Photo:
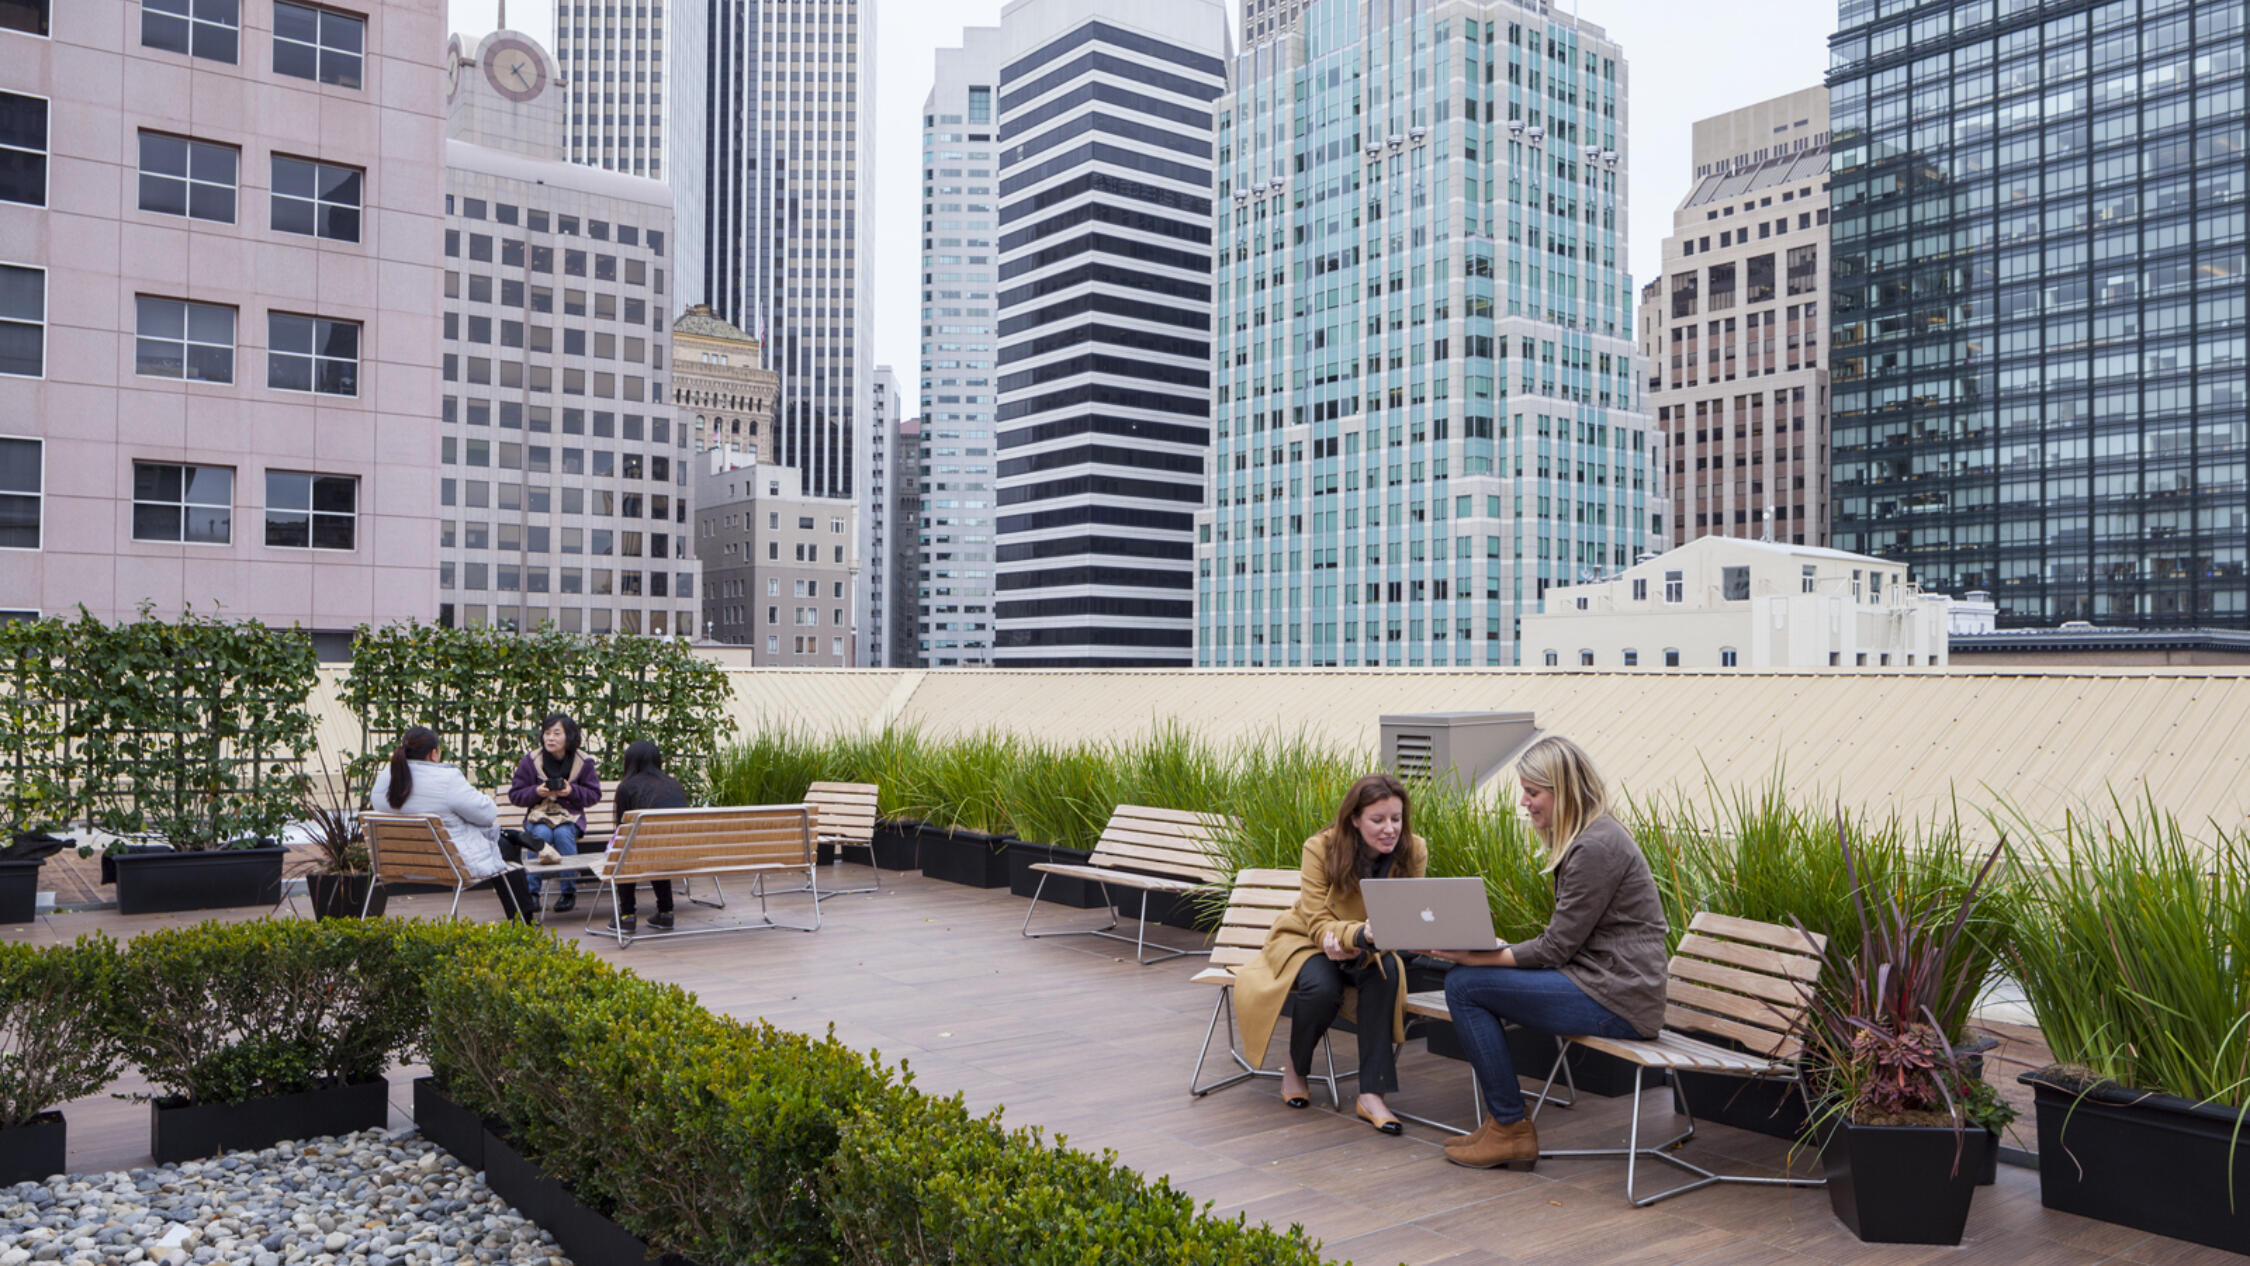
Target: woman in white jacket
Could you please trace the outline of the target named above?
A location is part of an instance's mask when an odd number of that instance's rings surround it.
[[[437,734],[427,726],[414,726],[404,732],[388,766],[378,773],[371,790],[372,802],[393,812],[436,815],[449,834],[471,876],[479,884],[491,881],[509,917],[535,922],[536,901],[530,896],[526,874],[512,859],[505,858],[498,842],[497,807],[489,796],[475,788],[455,766],[441,761]]]

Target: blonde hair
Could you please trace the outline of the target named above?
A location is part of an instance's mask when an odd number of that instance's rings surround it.
[[[1550,791],[1553,798],[1548,827],[1542,833],[1550,850],[1546,871],[1555,871],[1582,829],[1606,813],[1606,788],[1588,753],[1568,739],[1551,735],[1532,744],[1516,762],[1519,780]]]

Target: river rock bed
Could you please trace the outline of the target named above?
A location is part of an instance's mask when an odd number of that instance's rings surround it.
[[[192,1266],[420,1266],[424,1263],[504,1263],[510,1266],[571,1266],[552,1237],[494,1195],[480,1177],[412,1129],[365,1131],[173,1165],[53,1179],[0,1188],[0,1266]]]

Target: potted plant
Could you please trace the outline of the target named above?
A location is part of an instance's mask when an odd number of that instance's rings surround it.
[[[102,1022],[99,1009],[87,1001],[106,995],[116,975],[118,952],[114,943],[97,934],[71,945],[38,948],[16,943],[0,944],[0,1053],[0,1149],[0,1189],[23,1181],[38,1181],[66,1172],[67,1125],[59,1108],[66,1102],[98,1092],[112,1080],[120,1063],[119,1051]]]
[[[2008,962],[2058,1063],[2020,1076],[2033,1090],[2042,1201],[2047,1207],[2239,1253],[2250,1253],[2250,976],[2250,837],[2220,829],[2209,844],[2188,839],[2175,819],[2146,806],[2098,829],[2073,816],[2027,879],[2033,897]]]
[[[1002,794],[1017,836],[1005,853],[1011,893],[1026,899],[1034,897],[1069,908],[1104,908],[1108,902],[1100,887],[1089,880],[1033,870],[1037,863],[1086,864],[1115,803],[1111,785],[1111,758],[1104,748],[1094,745],[1066,747],[1029,742],[1009,772]]]
[[[323,753],[319,778],[304,778],[297,806],[298,825],[316,853],[303,877],[316,919],[383,915],[387,906],[387,890],[374,882],[359,813],[365,804],[366,788],[348,765],[340,774],[332,774]]]
[[[926,788],[931,803],[922,828],[919,851],[920,868],[926,877],[978,888],[1001,888],[1009,883],[1006,851],[1011,840],[1004,791],[1010,772],[1020,755],[1020,742],[1012,736],[988,731],[934,748]]]
[[[1970,1203],[1996,1132],[2014,1113],[1996,1094],[1977,1092],[1946,1034],[1957,1030],[1984,982],[1963,936],[1979,896],[2006,847],[2003,837],[1959,899],[1902,906],[1895,892],[1862,882],[1848,826],[1838,815],[1839,844],[1857,915],[1857,938],[1827,942],[1822,982],[1803,985],[1809,1005],[1799,1029],[1816,1089],[1814,1118],[1831,1206],[1840,1220],[1865,1242],[1959,1244]]]

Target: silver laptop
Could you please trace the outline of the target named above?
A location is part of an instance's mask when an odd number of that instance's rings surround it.
[[[1486,950],[1500,947],[1493,930],[1484,881],[1476,877],[1439,878],[1369,878],[1361,881],[1371,938],[1382,950]]]

